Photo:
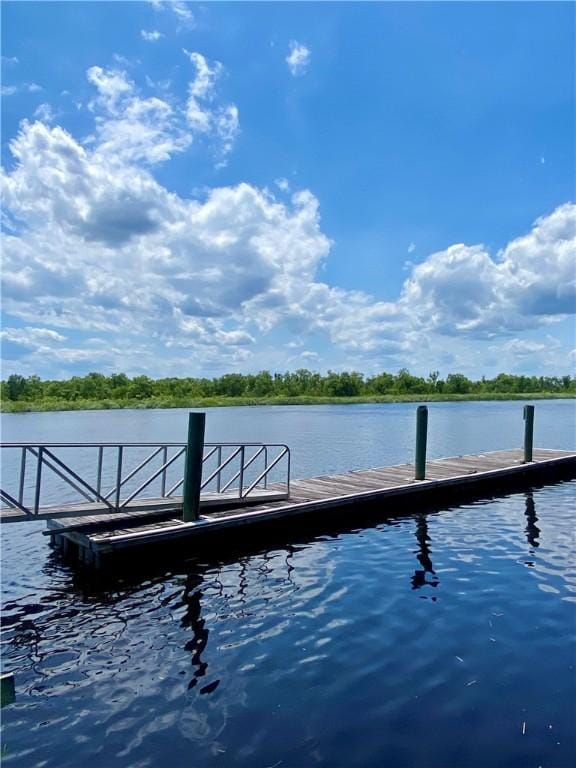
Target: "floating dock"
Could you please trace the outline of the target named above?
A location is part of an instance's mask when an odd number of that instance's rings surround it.
[[[244,530],[282,523],[290,527],[314,521],[324,525],[333,523],[337,516],[352,525],[359,524],[371,508],[380,518],[439,503],[453,505],[465,498],[491,497],[506,488],[526,486],[576,476],[576,451],[533,449],[534,406],[524,407],[524,448],[426,460],[428,413],[426,405],[417,407],[414,463],[292,480],[290,450],[285,444],[243,443],[205,443],[205,413],[189,413],[186,443],[2,443],[9,469],[2,472],[7,484],[0,488],[1,523],[46,519],[48,529],[43,532],[63,554],[73,553],[82,562],[97,567],[112,554],[145,549],[156,552],[202,536],[222,540],[232,534],[236,543],[248,543],[254,537]]]
[[[273,500],[274,486],[266,490],[272,497],[263,503],[239,504],[220,509],[200,506],[198,519],[186,522],[182,518],[182,504],[174,505],[172,509],[126,513],[117,512],[104,515],[65,515],[48,520],[46,534],[65,552],[75,549],[80,560],[98,566],[103,556],[143,547],[150,549],[157,546],[219,532],[236,532],[240,537],[244,528],[311,516],[325,514],[328,521],[331,511],[377,503],[380,515],[385,516],[388,510],[398,513],[400,503],[432,504],[439,498],[456,503],[463,493],[468,497],[489,496],[508,484],[527,485],[576,475],[576,453],[562,450],[534,449],[530,461],[526,463],[524,450],[517,449],[430,460],[425,464],[425,478],[417,481],[418,463],[359,470],[337,475],[327,475],[291,481],[289,497]],[[354,512],[351,508],[348,519],[354,521]]]

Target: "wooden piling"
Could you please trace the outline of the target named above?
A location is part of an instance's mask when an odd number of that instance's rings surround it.
[[[415,463],[415,480],[425,480],[426,460],[427,434],[428,414],[427,406],[418,406],[416,417],[416,440]]]
[[[187,445],[185,463],[183,494],[183,522],[192,522],[199,518],[200,495],[202,476],[202,466],[205,430],[205,413],[189,413]]]
[[[533,442],[534,420],[534,411],[535,409],[533,405],[525,405],[523,414],[524,422],[524,463],[530,463],[533,459]]]

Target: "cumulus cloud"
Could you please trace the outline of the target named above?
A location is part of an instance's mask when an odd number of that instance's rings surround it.
[[[334,287],[318,278],[333,245],[321,227],[319,202],[308,189],[293,192],[280,180],[281,199],[247,182],[207,190],[201,197],[185,197],[169,190],[152,175],[156,165],[184,151],[197,136],[219,135],[224,152],[228,152],[237,131],[238,115],[234,105],[220,105],[216,90],[223,66],[193,52],[186,53],[194,68],[187,103],[178,109],[171,98],[144,97],[125,72],[92,66],[87,75],[96,92],[89,106],[95,116],[95,132],[83,143],[59,126],[25,121],[10,145],[14,166],[1,174],[5,221],[3,288],[4,312],[15,321],[3,333],[3,344],[56,365],[130,367],[121,339],[129,339],[135,367],[182,373],[192,361],[202,369],[248,364],[274,329],[306,350],[322,339],[348,361],[398,361],[398,368],[418,352],[446,347],[438,338],[449,336],[452,354],[464,338],[504,339],[504,353],[518,359],[545,353],[538,342],[521,338],[518,331],[543,326],[574,311],[576,235],[576,205],[566,204],[536,221],[530,230],[493,255],[482,245],[454,244],[413,266],[396,301],[381,301],[369,293]],[[308,350],[302,360],[315,360]]]
[[[6,310],[16,317],[31,318],[61,328],[155,334],[169,345],[184,341],[228,347],[250,346],[254,338],[247,328],[252,322],[251,303],[260,301],[266,308],[266,322],[272,324],[293,312],[286,289],[296,296],[298,282],[312,279],[317,262],[329,251],[329,241],[320,231],[316,201],[312,195],[300,194],[287,205],[281,205],[266,192],[247,184],[212,190],[203,201],[184,199],[170,193],[155,181],[150,172],[129,162],[134,155],[121,153],[113,157],[99,145],[84,147],[60,127],[50,128],[39,123],[25,123],[10,147],[17,162],[14,171],[3,176],[4,200],[14,221],[13,232],[6,235],[3,294]],[[106,96],[116,103],[116,92],[125,90],[114,86]]]
[[[468,246],[460,243],[430,256],[422,263],[414,267],[403,288],[401,304],[415,313],[419,325],[426,329],[448,335],[469,335],[488,338],[536,326],[575,312],[576,303],[576,276],[574,267],[576,252],[576,205],[569,203],[559,207],[549,215],[538,219],[529,233],[512,241],[493,258],[483,245]]]
[[[286,58],[286,62],[292,75],[296,77],[304,75],[309,67],[311,54],[309,49],[304,45],[295,41],[290,41],[289,48],[289,52]]]
[[[142,98],[138,93],[134,84],[123,71],[108,70],[95,66],[88,69],[87,78],[97,88],[98,95],[90,103],[90,109],[96,113],[96,141],[99,153],[124,162],[143,162],[153,164],[166,161],[175,153],[184,151],[192,141],[192,136],[184,128],[168,101],[155,97]]]
[[[217,96],[215,83],[225,69],[220,62],[211,65],[200,53],[184,51],[195,67],[195,74],[189,85],[187,103],[183,106],[176,105],[167,90],[168,84],[160,83],[163,98],[156,96],[144,97],[125,71],[94,66],[88,70],[87,77],[98,93],[88,104],[96,119],[96,132],[91,142],[98,146],[98,153],[123,162],[155,164],[167,161],[175,154],[185,151],[196,137],[202,136],[213,152],[217,165],[223,165],[232,149],[239,130],[238,108],[233,104],[221,104]]]

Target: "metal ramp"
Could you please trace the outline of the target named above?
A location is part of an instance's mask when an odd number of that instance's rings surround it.
[[[184,469],[187,443],[2,443],[2,478],[0,518],[1,523],[69,517],[140,517],[182,510],[183,501],[181,491],[184,481]],[[254,504],[288,498],[290,490],[290,451],[286,445],[254,443],[206,443],[203,449],[200,509]]]

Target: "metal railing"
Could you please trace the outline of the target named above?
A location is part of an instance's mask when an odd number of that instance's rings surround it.
[[[181,491],[184,481],[184,467],[187,444],[180,442],[146,443],[25,443],[5,442],[0,444],[2,451],[2,474],[0,498],[6,507],[17,510],[32,518],[46,508],[89,502],[111,512],[120,512],[133,502],[146,500],[150,503],[174,500],[175,505],[181,501]],[[204,498],[245,501],[273,483],[275,490],[289,495],[290,473],[290,449],[283,444],[243,443],[204,443],[201,490]]]

